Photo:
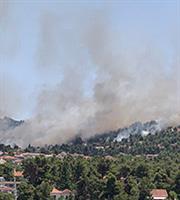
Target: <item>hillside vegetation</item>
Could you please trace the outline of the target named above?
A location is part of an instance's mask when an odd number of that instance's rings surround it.
[[[34,147],[30,145],[24,150],[16,146],[13,147],[0,144],[0,151],[13,156],[18,152],[44,153],[42,155],[25,158],[20,165],[9,161],[0,165],[0,176],[6,177],[6,180],[13,180],[12,174],[14,168],[23,171],[24,176],[21,180],[21,184],[18,187],[18,200],[51,200],[50,193],[54,187],[60,190],[68,189],[73,191],[74,196],[70,196],[65,200],[146,200],[150,199],[150,191],[153,189],[166,189],[169,196],[168,200],[180,199],[180,129],[177,127],[170,127],[147,135],[137,134],[130,134],[128,138],[125,138],[120,141],[116,140],[120,130],[112,132],[98,135],[87,140],[83,140],[80,136],[67,144],[57,145],[52,145],[41,147]],[[13,195],[0,193],[0,199],[13,200]]]
[[[120,131],[116,131],[108,133],[98,135],[87,140],[84,140],[80,137],[76,137],[74,140],[67,144],[57,145],[53,145],[42,147],[35,147],[29,146],[25,151],[31,152],[54,153],[61,153],[61,152],[82,154],[92,156],[99,155],[104,156],[109,155],[114,156],[122,154],[141,155],[154,154],[161,154],[180,153],[180,128],[176,127],[170,127],[152,134],[151,132],[147,135],[137,134],[131,135],[127,138],[125,138],[118,142],[116,139]]]

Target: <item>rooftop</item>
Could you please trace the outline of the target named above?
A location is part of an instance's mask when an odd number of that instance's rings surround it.
[[[14,174],[13,172],[14,177],[23,177],[23,172],[22,171],[18,171],[14,170]]]
[[[167,198],[168,196],[168,194],[166,190],[164,189],[153,189],[151,192],[151,194],[153,198],[158,197],[163,197]]]
[[[55,188],[54,187],[50,194],[51,195],[55,195],[59,194],[64,195],[70,195],[68,194],[72,193],[72,191],[68,189],[66,189],[62,191]]]

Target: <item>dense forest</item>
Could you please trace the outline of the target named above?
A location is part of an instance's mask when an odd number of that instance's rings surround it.
[[[49,194],[53,187],[61,189],[69,189],[75,192],[75,197],[69,197],[69,199],[86,200],[103,200],[107,199],[114,200],[143,200],[148,199],[150,190],[154,188],[165,188],[169,193],[171,199],[177,198],[180,198],[180,165],[179,167],[180,159],[180,155],[175,153],[175,154],[167,156],[160,156],[153,159],[154,160],[143,157],[125,156],[120,156],[111,158],[103,157],[93,157],[88,159],[80,157],[67,156],[62,160],[55,157],[46,158],[42,156],[26,159],[18,169],[23,170],[24,172],[24,178],[22,178],[21,183],[18,188],[18,200],[44,200],[50,199]],[[7,163],[0,166],[0,176],[5,176],[6,180],[11,179],[12,175],[13,167],[12,163]],[[8,198],[3,197],[3,194],[0,194],[0,199],[14,199],[9,196]]]

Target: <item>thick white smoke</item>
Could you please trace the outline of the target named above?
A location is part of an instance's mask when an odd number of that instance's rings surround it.
[[[43,88],[38,96],[33,118],[26,122],[23,126],[19,127],[12,131],[6,132],[3,136],[3,142],[7,137],[9,143],[16,143],[22,145],[26,145],[30,143],[38,145],[66,142],[77,134],[81,133],[84,137],[88,137],[98,133],[119,128],[130,124],[136,121],[161,120],[168,124],[177,125],[180,121],[179,85],[178,81],[180,76],[179,71],[180,66],[179,59],[179,39],[176,35],[175,43],[172,42],[171,47],[172,51],[171,60],[167,63],[167,57],[166,49],[151,41],[151,37],[147,34],[136,36],[131,33],[131,40],[126,44],[124,40],[126,30],[115,31],[111,26],[110,16],[110,12],[107,8],[104,10],[88,10],[73,17],[73,13],[67,13],[65,19],[60,15],[49,12],[43,13],[40,18],[39,27],[40,40],[37,46],[36,56],[35,54],[37,71],[40,78],[47,76],[54,76],[59,74],[59,80],[56,85],[51,86],[47,85]],[[178,32],[175,27],[175,32]]]

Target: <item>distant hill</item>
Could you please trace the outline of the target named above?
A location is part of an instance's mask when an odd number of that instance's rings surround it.
[[[23,124],[25,122],[23,121],[18,121],[8,117],[3,117],[5,118],[0,119],[0,132],[5,131],[7,131],[15,128]]]
[[[140,135],[144,136],[150,134],[155,134],[156,132],[160,132],[162,128],[161,128],[160,124],[156,121],[153,120],[145,123],[140,122],[136,122],[129,126],[122,128],[119,129],[114,131],[110,131],[106,133],[98,134],[93,137],[92,136],[89,140],[88,138],[88,142],[93,143],[100,143],[111,142],[115,141],[119,142],[123,139],[129,138],[130,135]]]

